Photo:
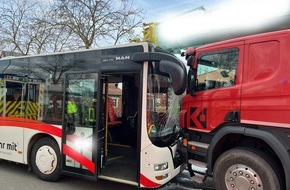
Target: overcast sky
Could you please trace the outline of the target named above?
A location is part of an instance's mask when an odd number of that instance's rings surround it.
[[[218,4],[221,0],[135,0],[136,4],[144,9],[146,13],[145,16],[145,22],[159,22],[183,13],[201,6],[204,6],[204,8],[209,9],[213,7]]]

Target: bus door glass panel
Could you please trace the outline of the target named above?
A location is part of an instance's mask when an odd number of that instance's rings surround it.
[[[95,132],[97,133],[96,125],[97,117],[97,108],[96,110],[98,87],[98,73],[73,73],[71,74],[67,74],[66,78],[65,91],[64,119],[63,124],[63,158],[64,170],[90,176],[94,176],[95,172],[96,142]]]

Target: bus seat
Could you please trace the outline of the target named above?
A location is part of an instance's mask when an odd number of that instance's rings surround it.
[[[108,123],[108,127],[116,127],[121,125],[121,121],[118,118],[113,105],[113,101],[112,98],[108,98],[108,115],[109,119]]]

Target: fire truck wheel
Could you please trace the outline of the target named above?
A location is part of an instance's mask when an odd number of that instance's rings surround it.
[[[37,141],[33,147],[31,153],[31,166],[34,173],[41,179],[47,181],[56,181],[61,177],[60,152],[59,148],[57,144],[53,139],[46,137]]]
[[[268,157],[262,152],[256,150],[254,151],[250,149],[242,148],[237,148],[226,151],[222,154],[217,160],[214,166],[213,177],[216,190],[235,189],[254,189],[256,190],[261,189],[266,189],[273,190],[282,189],[280,183],[281,178],[277,169],[278,167],[272,159]]]

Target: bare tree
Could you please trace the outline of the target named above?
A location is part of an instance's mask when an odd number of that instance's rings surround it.
[[[142,10],[134,7],[133,0],[55,0],[51,1],[29,0],[0,0],[0,49],[14,52],[18,52],[24,55],[31,54],[37,54],[45,52],[52,52],[88,48],[106,44],[116,44],[126,42],[133,35],[136,28],[140,27],[142,19]]]
[[[13,52],[15,51],[24,55],[31,54],[37,54],[45,52],[50,52],[63,51],[73,49],[78,46],[81,42],[78,37],[72,38],[73,33],[65,28],[66,27],[56,25],[54,21],[58,19],[51,10],[52,7],[49,3],[45,2],[29,0],[30,1],[22,0],[0,0],[0,14],[1,18],[0,25],[1,25],[0,32],[1,33],[0,40],[0,48],[6,50]]]
[[[86,49],[87,49],[93,46],[98,46],[101,44],[106,43],[117,44],[123,37],[127,37],[131,34],[133,34],[134,29],[140,26],[142,18],[142,12],[139,8],[134,8],[133,4],[131,0],[57,0],[55,6],[55,12],[60,18],[57,24],[65,27],[72,31],[76,35],[81,39]]]
[[[44,52],[56,52],[70,50],[74,49],[78,49],[80,44],[82,43],[78,36],[74,35],[72,31],[61,25],[56,24],[56,22],[54,22],[60,18],[58,16],[54,14],[54,12],[51,7],[48,8],[42,11],[46,13],[41,16],[43,17],[38,17],[35,22],[35,30],[38,34],[38,36],[35,40],[35,48],[34,48],[37,54]]]
[[[135,8],[133,2],[134,1],[127,0],[123,0],[119,5],[114,14],[114,23],[110,31],[109,36],[110,38],[114,40],[114,45],[115,45],[119,43],[123,43],[122,39],[123,40],[127,42],[131,39],[136,37],[136,28],[142,26],[143,14],[144,14],[142,9]]]
[[[31,46],[35,37],[31,29],[31,22],[33,19],[34,14],[32,10],[37,5],[34,3],[28,3],[27,1],[15,0],[5,1],[1,0],[0,13],[1,23],[1,27],[0,31],[2,35],[1,38],[1,46],[12,51],[17,51],[25,55],[29,53]]]

